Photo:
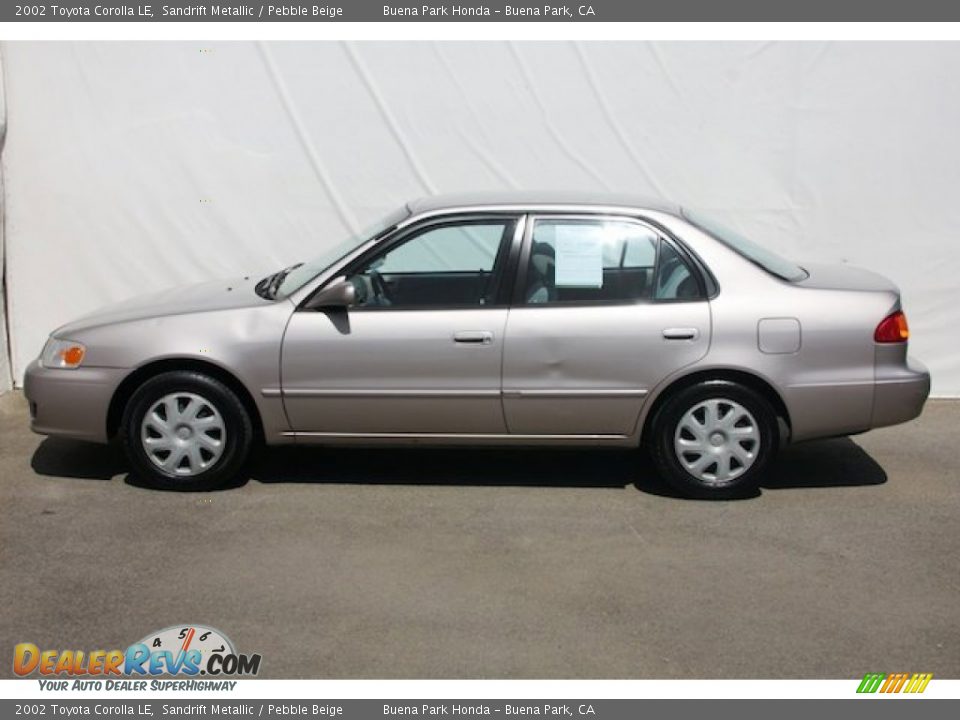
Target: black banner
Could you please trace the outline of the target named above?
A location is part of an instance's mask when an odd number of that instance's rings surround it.
[[[907,4],[881,0],[809,0],[803,3],[771,2],[767,0],[650,0],[635,2],[628,0],[582,0],[569,4],[512,0],[508,2],[483,0],[443,1],[420,3],[398,0],[350,0],[346,2],[258,2],[250,0],[222,0],[215,2],[172,0],[167,2],[133,3],[116,0],[64,0],[60,2],[25,2],[3,3],[0,7],[0,22],[97,22],[112,21],[135,22],[385,22],[665,22],[688,21],[721,22],[789,21],[860,22],[952,21],[960,19],[960,3],[920,0]]]
[[[847,719],[891,720],[898,718],[929,720],[957,717],[960,701],[918,699],[787,700],[589,700],[240,700],[236,699],[142,700],[113,699],[0,701],[0,718],[65,718],[84,717],[117,718],[225,717],[288,720],[292,718],[367,720],[374,718],[509,718],[540,718],[592,720],[626,720],[670,718],[736,718],[740,720],[807,720],[811,717],[834,717]]]

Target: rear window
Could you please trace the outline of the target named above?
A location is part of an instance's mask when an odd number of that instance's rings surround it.
[[[768,272],[786,281],[795,282],[805,279],[809,275],[803,268],[752,241],[740,234],[695,211],[684,209],[683,214],[691,223],[712,236],[739,254]]]

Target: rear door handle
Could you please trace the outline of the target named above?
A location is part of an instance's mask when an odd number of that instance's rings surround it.
[[[668,328],[664,329],[662,334],[665,339],[670,340],[693,340],[699,337],[699,332],[697,328],[683,327],[677,327],[675,328]]]
[[[453,339],[456,343],[490,345],[493,341],[493,333],[488,331],[461,331],[454,334]]]

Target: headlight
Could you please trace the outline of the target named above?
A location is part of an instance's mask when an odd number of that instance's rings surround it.
[[[85,355],[86,349],[84,345],[75,341],[50,338],[44,347],[41,357],[41,364],[46,368],[75,369],[81,365]]]

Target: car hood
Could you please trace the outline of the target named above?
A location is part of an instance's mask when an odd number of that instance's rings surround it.
[[[843,264],[800,263],[809,274],[807,278],[796,283],[800,286],[821,289],[829,289],[863,291],[874,291],[900,293],[897,287],[890,279],[871,271],[854,266]]]
[[[256,281],[247,276],[235,279],[212,281],[174,288],[133,298],[109,305],[58,328],[52,335],[60,337],[99,326],[174,315],[214,311],[271,304],[272,301],[259,297],[254,290]]]

